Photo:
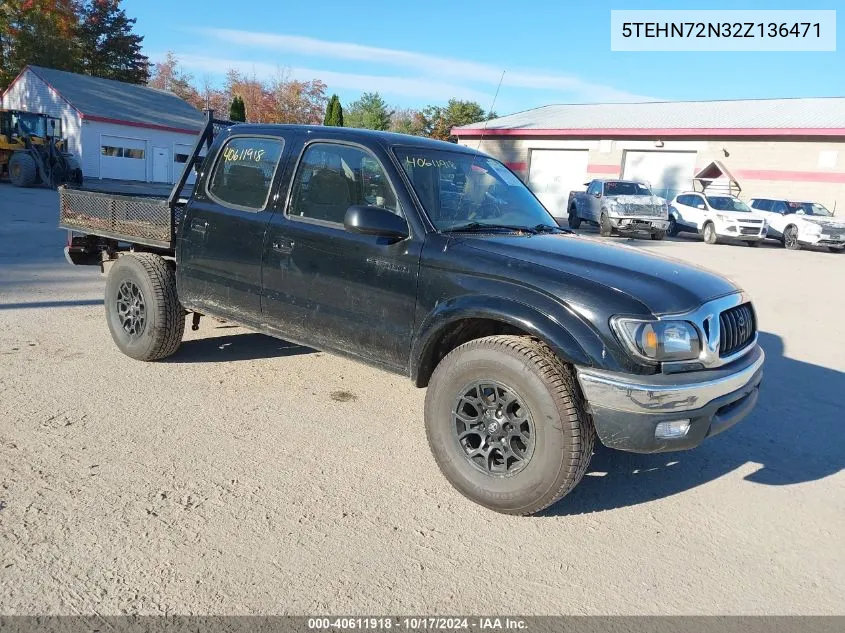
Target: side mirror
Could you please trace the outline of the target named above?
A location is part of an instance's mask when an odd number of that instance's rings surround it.
[[[697,208],[702,210],[706,210],[706,206],[703,204],[700,203],[696,205]]]
[[[401,217],[384,208],[360,205],[353,205],[348,208],[344,218],[344,226],[347,231],[354,233],[384,237],[398,241],[409,237],[409,231],[406,221]]]
[[[595,193],[594,196],[596,198],[601,198],[602,195],[601,192],[597,192],[599,193]]]

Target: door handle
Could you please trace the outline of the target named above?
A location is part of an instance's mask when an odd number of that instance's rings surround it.
[[[194,219],[191,223],[191,229],[192,231],[204,236],[207,231],[208,221],[199,219]]]
[[[287,255],[292,254],[295,243],[290,240],[274,240],[272,243],[272,247],[273,251],[283,254]]]

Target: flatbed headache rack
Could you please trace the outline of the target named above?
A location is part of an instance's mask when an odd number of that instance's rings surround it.
[[[237,122],[214,118],[214,110],[206,110],[206,122],[194,145],[193,150],[179,178],[166,199],[152,194],[135,194],[111,193],[68,186],[59,187],[60,206],[59,227],[70,231],[158,249],[167,250],[174,248],[176,234],[181,218],[184,205],[182,193],[191,173],[204,158],[201,154],[204,148],[206,153],[218,134]]]

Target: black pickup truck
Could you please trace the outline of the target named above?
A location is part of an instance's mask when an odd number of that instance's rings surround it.
[[[107,274],[105,305],[108,328],[118,348],[133,358],[152,362],[177,352],[189,313],[194,326],[204,314],[310,347],[349,356],[410,378],[419,387],[427,387],[424,421],[432,452],[445,477],[469,499],[500,512],[531,515],[572,491],[587,469],[596,436],[607,446],[627,451],[653,452],[689,449],[740,421],[756,404],[765,356],[757,343],[757,317],[748,296],[726,279],[685,264],[628,247],[608,244],[558,228],[550,214],[514,174],[493,158],[462,146],[410,136],[335,127],[239,124],[215,121],[211,117],[169,199],[118,195],[65,187],[60,190],[60,226],[70,231],[66,257],[75,264],[98,264]],[[181,194],[190,172],[197,172],[191,196]]]

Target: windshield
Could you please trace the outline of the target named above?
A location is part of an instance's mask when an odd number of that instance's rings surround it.
[[[750,212],[751,210],[745,203],[738,199],[728,196],[707,196],[707,200],[709,204],[713,209],[725,211],[729,211]]]
[[[399,147],[394,150],[428,216],[439,231],[448,231],[473,223],[483,226],[504,225],[529,229],[541,225],[557,226],[555,220],[519,179],[498,161],[482,156],[448,151]]]
[[[651,195],[650,190],[645,186],[639,183],[633,182],[608,181],[604,183],[604,194],[607,196],[634,195]]]
[[[12,121],[13,131],[17,126],[25,134],[32,136],[45,137],[44,118],[36,114],[19,112],[15,112],[12,117]]]
[[[803,212],[804,215],[810,215],[827,217],[831,217],[833,215],[822,205],[817,203],[805,202],[788,202],[788,214]]]

